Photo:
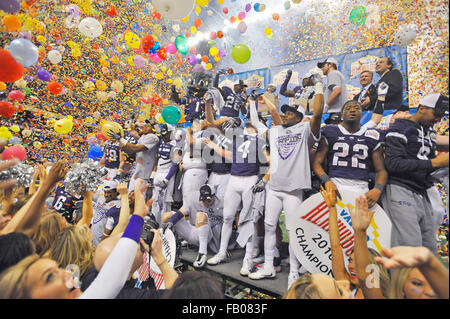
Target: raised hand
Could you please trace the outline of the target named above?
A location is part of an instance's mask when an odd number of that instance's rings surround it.
[[[148,184],[147,184],[143,186],[144,181],[142,179],[138,179],[136,183],[135,190],[134,189],[135,199],[135,205],[134,214],[136,214],[142,217],[145,217],[148,213],[148,208],[145,201],[145,195],[144,197],[145,192],[148,187]]]
[[[64,179],[66,175],[69,168],[69,167],[66,166],[66,162],[61,160],[60,159],[57,163],[52,166],[49,173],[48,174],[46,181],[53,185]]]
[[[389,87],[389,85],[384,82],[380,82],[377,91],[378,97],[385,97],[388,91]]]
[[[127,183],[119,183],[116,190],[117,190],[117,192],[121,195],[128,195],[128,190]]]
[[[382,256],[386,257],[387,259],[380,257],[375,257],[375,261],[382,264],[387,269],[395,268],[418,267],[427,264],[430,260],[432,256],[431,252],[428,248],[424,247],[397,246],[390,249],[383,248],[381,252]]]
[[[336,200],[336,196],[334,192],[328,192],[321,186],[320,192],[326,203],[328,207],[335,207],[337,202]]]
[[[349,207],[350,214],[352,222],[352,226],[355,231],[363,231],[365,232],[370,225],[370,223],[374,215],[374,211],[369,211],[368,206],[368,202],[366,198],[361,195],[356,200],[356,206],[354,211]]]

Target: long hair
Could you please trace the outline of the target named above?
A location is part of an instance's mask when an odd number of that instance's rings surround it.
[[[405,283],[409,275],[409,274],[413,268],[403,268],[399,269],[396,269],[393,271],[391,283],[389,293],[389,299],[405,299],[406,297],[404,291],[404,289]]]
[[[312,278],[312,274],[304,274],[297,279],[292,285],[290,289],[287,291],[283,297],[283,299],[324,299],[320,295],[316,285],[313,284]]]
[[[37,227],[36,231],[32,234],[31,238],[35,245],[36,249],[36,253],[41,256],[50,249],[50,247],[55,240],[58,234],[62,231],[61,222],[62,216],[58,212],[53,210],[43,215]]]
[[[0,237],[0,273],[7,268],[16,264],[24,258],[35,253],[35,248],[33,243],[30,238],[26,235],[20,232],[13,232],[8,234],[2,235]]]
[[[48,254],[48,258],[55,260],[61,268],[64,268],[71,264],[74,264],[78,266],[80,270],[80,276],[83,276],[88,269],[93,266],[93,259],[95,251],[92,245],[90,238],[88,235],[89,230],[81,226],[69,225],[62,230],[58,235],[51,247]]]
[[[0,275],[0,299],[31,299],[31,293],[28,286],[26,284],[26,272],[34,263],[40,259],[40,258],[37,254],[33,254],[23,259],[15,265],[10,267],[3,271]]]
[[[391,279],[389,273],[385,267],[381,264],[375,261],[375,257],[381,257],[381,255],[375,250],[371,248],[368,248],[369,252],[369,257],[371,264],[376,264],[378,267],[378,272],[379,278],[380,288],[384,297],[388,298],[389,296],[389,291],[391,283]]]

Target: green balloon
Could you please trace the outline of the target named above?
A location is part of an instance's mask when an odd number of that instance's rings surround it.
[[[237,44],[233,46],[232,51],[232,57],[234,61],[240,64],[244,64],[249,61],[249,60],[251,56],[251,52],[249,48],[246,44]]]
[[[356,6],[351,10],[349,20],[353,23],[357,25],[364,25],[367,17],[366,8],[363,6]]]
[[[187,39],[184,36],[180,35],[178,36],[177,36],[174,42],[176,48],[182,55],[186,55],[188,53],[189,49],[189,47],[187,43]]]
[[[162,114],[161,114],[165,122],[172,125],[176,125],[180,120],[182,115],[179,109],[175,106],[168,106],[163,109]]]

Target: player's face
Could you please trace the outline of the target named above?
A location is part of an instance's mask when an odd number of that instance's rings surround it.
[[[237,93],[241,93],[243,90],[242,86],[240,85],[234,85],[234,91]]]
[[[203,200],[203,204],[208,208],[212,206],[214,202],[214,195],[211,199],[207,199]]]
[[[330,70],[330,64],[328,63],[324,63],[323,67],[321,69],[323,73],[323,75],[326,75],[324,76],[328,75],[328,74]]]
[[[362,116],[362,111],[360,105],[355,101],[345,105],[343,109],[342,116],[344,122],[359,122]]]
[[[372,82],[372,78],[370,74],[371,73],[365,72],[360,75],[360,83],[363,87],[371,83]]]
[[[441,116],[435,114],[435,109],[430,108],[426,107],[422,107],[422,114],[421,122],[423,125],[430,126],[430,127],[437,123],[441,120]]]
[[[290,111],[286,111],[286,112],[283,118],[282,119],[282,124],[284,127],[288,127],[296,124],[300,122],[301,120],[294,112]]]
[[[108,190],[104,192],[104,195],[106,202],[112,201],[112,200],[116,199],[118,194],[116,190]]]

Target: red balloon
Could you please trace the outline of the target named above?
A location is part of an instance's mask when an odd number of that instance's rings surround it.
[[[152,36],[151,35],[147,35],[143,37],[141,41],[142,49],[143,47],[144,52],[147,52],[154,46],[155,42]]]
[[[7,82],[14,82],[18,80],[23,77],[24,68],[21,64],[16,61],[9,51],[0,48],[0,81]]]
[[[107,139],[103,134],[102,132],[98,132],[96,135],[97,139],[106,141]]]
[[[49,91],[53,94],[56,95],[60,94],[62,91],[62,85],[60,83],[53,81],[51,82],[49,82],[48,87],[47,85]]]
[[[9,98],[14,101],[22,101],[25,97],[25,96],[22,91],[17,90],[13,90],[8,94],[8,98]]]
[[[16,110],[14,106],[10,103],[6,101],[0,101],[0,115],[6,118],[11,118],[14,114]]]
[[[157,51],[157,55],[163,60],[165,60],[167,57],[167,53],[165,48],[163,47],[162,47]]]
[[[5,149],[1,155],[3,161],[4,160],[8,160],[16,158],[22,161],[28,156],[24,147],[20,145],[9,146],[6,150]]]
[[[117,14],[116,8],[114,6],[110,6],[112,7],[109,7],[106,11],[107,14],[112,17],[115,17]]]

